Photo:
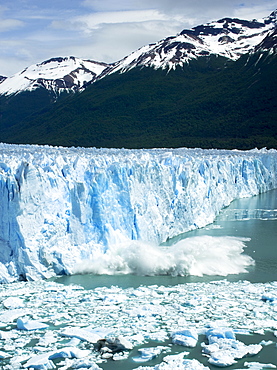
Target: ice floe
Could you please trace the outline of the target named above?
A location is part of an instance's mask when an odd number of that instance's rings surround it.
[[[48,325],[38,321],[34,320],[30,320],[27,318],[18,318],[17,321],[17,328],[20,330],[34,330],[45,329],[49,326]]]
[[[255,362],[255,355],[277,344],[274,340],[277,330],[277,306],[268,297],[276,297],[277,282],[265,283],[252,283],[245,281],[230,283],[226,279],[209,283],[190,283],[173,286],[142,286],[137,288],[103,287],[87,290],[75,285],[66,286],[51,281],[29,282],[20,282],[7,285],[0,285],[0,317],[2,327],[0,331],[1,359],[3,370],[34,369],[72,369],[77,368],[100,369],[103,362],[125,360],[138,364],[138,369],[172,370],[179,369],[203,370],[208,368],[199,362],[199,356],[211,365],[223,367],[235,364],[240,359],[251,360],[247,366],[255,370],[277,365],[270,359],[271,364],[266,365]],[[249,339],[253,333],[260,333],[260,339],[255,342],[248,339],[248,345],[237,339],[238,335],[247,334]],[[24,308],[9,309],[9,297],[17,298]],[[186,357],[194,346],[198,353],[198,361]],[[264,332],[271,332],[271,340],[265,340]],[[146,366],[149,360],[156,361],[156,366]],[[176,354],[173,349],[179,348],[180,354]]]

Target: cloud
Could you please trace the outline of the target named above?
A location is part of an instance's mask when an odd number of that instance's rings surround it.
[[[147,44],[156,42],[162,38],[177,33],[181,28],[174,25],[170,22],[158,21],[147,21],[149,22],[137,23],[105,24],[86,38],[87,47],[80,51],[78,55],[86,55],[87,57],[101,61],[109,62],[114,62],[124,57],[139,48]]]
[[[260,18],[266,16],[277,7],[277,0],[82,0],[49,0],[45,1],[37,0],[34,4],[33,0],[15,0],[11,2],[7,2],[5,6],[0,5],[0,33],[0,74],[16,73],[28,65],[40,62],[53,56],[61,56],[72,55],[83,58],[107,62],[115,62],[144,45],[155,42],[169,36],[175,35],[185,29],[225,17],[235,17],[247,19]],[[5,48],[3,35],[5,35],[6,41]],[[18,68],[14,68],[18,59]],[[12,46],[12,42],[18,46]]]
[[[20,28],[24,26],[24,22],[20,21],[21,20],[11,19],[0,19],[0,32],[5,32],[14,30]]]
[[[150,21],[154,21],[161,20],[166,21],[167,17],[163,14],[155,10],[139,10],[133,11],[129,10],[127,11],[101,12],[92,13],[72,18],[68,21],[71,24],[72,28],[76,29],[76,27],[85,32],[89,32],[100,27],[105,24],[135,23],[141,22],[144,23]],[[66,28],[70,27],[68,22],[52,21],[52,27],[57,28]]]
[[[152,9],[157,8],[156,6],[152,6],[152,0],[148,1],[148,2],[141,0],[142,1],[134,0],[110,0],[106,1],[100,0],[84,0],[81,4],[85,7],[90,9],[96,12],[100,12],[119,11],[124,10],[126,11],[131,10]]]
[[[260,19],[268,15],[277,8],[277,1],[275,0],[273,1],[269,1],[259,2],[258,4],[251,6],[249,5],[245,5],[240,7],[235,10],[235,16],[239,18],[252,19]]]

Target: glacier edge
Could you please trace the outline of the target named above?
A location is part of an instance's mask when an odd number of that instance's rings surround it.
[[[229,205],[232,200],[255,195],[277,187],[277,151],[264,149],[248,151],[207,150],[182,148],[178,149],[128,150],[127,149],[59,148],[40,146],[0,144],[1,159],[0,166],[0,282],[5,283],[21,279],[34,280],[51,277],[57,274],[73,274],[76,263],[89,260],[100,251],[103,255],[116,243],[135,240],[154,245],[158,245],[167,239],[190,230],[202,227],[212,222],[219,213],[221,209]]]

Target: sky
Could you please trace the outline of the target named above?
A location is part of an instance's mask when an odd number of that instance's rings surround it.
[[[150,43],[156,42],[166,37],[175,35],[185,29],[226,17],[233,17],[250,20],[266,17],[277,8],[277,0],[79,0],[2,0],[0,4],[0,75],[10,76],[33,64],[39,63],[52,57],[71,56],[103,62],[111,63],[119,60],[141,47]]]

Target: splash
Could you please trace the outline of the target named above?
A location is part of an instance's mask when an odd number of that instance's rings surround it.
[[[201,236],[183,239],[172,246],[157,246],[137,241],[124,241],[118,242],[110,246],[106,252],[100,249],[94,251],[93,258],[76,265],[72,272],[76,274],[106,274],[110,275],[119,274],[126,274],[147,275],[151,276],[158,275],[184,276],[189,275],[199,276],[208,275],[215,275],[224,276],[246,272],[248,267],[254,264],[254,260],[249,256],[243,253],[246,246],[245,242],[251,239],[226,236],[221,237]]]

